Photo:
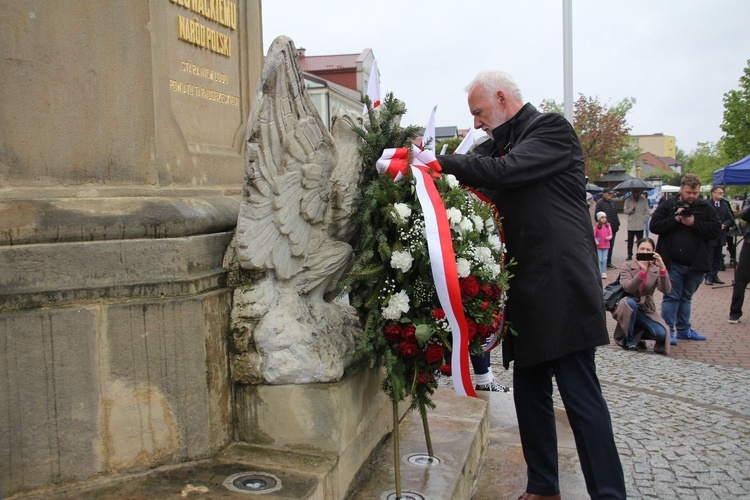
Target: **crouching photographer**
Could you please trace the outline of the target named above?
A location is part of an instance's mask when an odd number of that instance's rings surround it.
[[[701,284],[705,274],[710,271],[709,242],[720,235],[721,225],[716,210],[705,201],[699,198],[701,182],[696,174],[685,174],[682,178],[679,195],[668,200],[657,207],[650,221],[650,231],[659,236],[656,248],[667,268],[672,288],[663,298],[660,314],[670,329],[670,344],[675,345],[678,339],[693,340],[706,340],[705,336],[692,329],[690,320],[692,296]]]
[[[625,349],[642,351],[647,349],[645,340],[655,340],[654,353],[668,354],[670,344],[667,338],[668,327],[657,311],[653,295],[657,289],[664,294],[670,292],[671,284],[665,265],[660,255],[654,251],[655,247],[654,241],[649,238],[641,238],[636,243],[635,259],[625,261],[621,268],[619,279],[620,283],[627,295],[619,303],[612,316],[618,322],[613,336],[616,343]]]

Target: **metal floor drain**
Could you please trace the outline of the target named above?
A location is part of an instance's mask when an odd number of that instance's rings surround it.
[[[440,459],[434,456],[423,454],[415,454],[408,457],[407,460],[410,464],[422,466],[432,466],[440,464]]]
[[[223,483],[226,488],[234,492],[254,494],[264,494],[280,490],[282,486],[280,480],[275,476],[271,474],[262,472],[241,472],[227,477]]]
[[[409,491],[402,491],[400,497],[397,497],[395,490],[394,492],[389,493],[385,500],[426,500],[425,497],[418,493]]]

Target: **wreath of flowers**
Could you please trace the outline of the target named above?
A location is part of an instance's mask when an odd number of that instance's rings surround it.
[[[357,358],[368,360],[371,367],[383,366],[386,373],[382,387],[394,403],[411,398],[410,409],[434,407],[431,397],[437,387],[439,375],[451,375],[451,328],[438,299],[433,280],[422,209],[416,197],[413,176],[409,172],[399,182],[386,175],[375,175],[363,186],[357,220],[360,230],[353,267],[345,282],[345,289],[364,323],[364,335],[356,349]],[[501,237],[501,223],[491,205],[463,186],[451,175],[435,174],[434,182],[446,208],[453,244],[463,307],[468,327],[470,354],[482,354],[488,338],[497,332],[501,339],[507,328],[503,316],[510,276],[505,259],[505,249]]]

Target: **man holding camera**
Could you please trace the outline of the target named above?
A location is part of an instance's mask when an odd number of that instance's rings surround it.
[[[682,178],[679,195],[668,200],[658,206],[653,215],[650,224],[650,231],[659,235],[656,249],[667,267],[672,288],[663,298],[661,309],[661,316],[670,328],[670,343],[676,345],[677,339],[694,340],[706,340],[705,336],[694,331],[691,327],[690,318],[692,297],[703,280],[705,274],[711,270],[709,255],[709,242],[721,234],[721,225],[716,210],[705,201],[699,198],[701,182],[696,174],[685,174]]]

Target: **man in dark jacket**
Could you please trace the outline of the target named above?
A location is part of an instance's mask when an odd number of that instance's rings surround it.
[[[523,499],[559,498],[557,463],[557,441],[552,395],[552,378],[554,374],[573,431],[588,491],[592,498],[626,498],[621,462],[614,441],[609,412],[595,372],[595,347],[609,343],[591,222],[586,203],[584,161],[579,141],[572,126],[559,114],[541,114],[529,103],[524,104],[519,89],[509,76],[501,72],[480,73],[467,88],[469,108],[474,118],[474,127],[483,129],[492,138],[474,149],[477,154],[437,156],[444,170],[465,184],[486,189],[503,218],[508,256],[516,261],[506,315],[519,335],[506,337],[502,345],[505,368],[514,360],[514,396],[522,446],[528,469],[527,489]]]
[[[720,269],[723,258],[722,251],[727,242],[727,236],[729,229],[735,225],[733,212],[730,203],[723,198],[724,194],[724,189],[720,186],[713,186],[711,190],[711,198],[708,202],[716,208],[721,226],[721,232],[719,237],[709,242],[710,261],[711,271],[705,275],[705,285],[724,284],[724,281],[720,280],[718,273]]]
[[[661,256],[668,270],[672,288],[668,294],[664,295],[660,313],[670,329],[671,344],[676,345],[677,339],[698,340],[706,340],[705,336],[694,331],[691,327],[690,318],[692,297],[703,280],[704,274],[710,271],[709,252],[709,241],[718,237],[722,228],[716,210],[705,201],[699,198],[701,182],[696,174],[685,174],[682,179],[679,195],[670,199],[658,206],[653,215],[650,224],[650,231],[659,235],[656,250]]]
[[[607,258],[607,267],[610,269],[617,269],[617,267],[612,264],[612,257],[616,234],[618,232],[620,224],[617,209],[614,201],[613,200],[613,194],[611,190],[605,188],[602,195],[602,198],[597,201],[594,213],[603,212],[607,215],[607,221],[610,225],[612,230],[612,240],[611,238]]]
[[[746,234],[736,269],[730,308],[729,324],[738,324],[741,318],[746,288],[750,280],[750,244],[747,239],[747,234]],[[740,217],[743,221],[750,223],[750,204],[743,211]]]

